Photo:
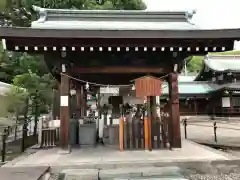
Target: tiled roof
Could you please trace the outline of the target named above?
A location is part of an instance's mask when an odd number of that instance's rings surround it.
[[[204,62],[206,66],[206,68],[208,68],[215,71],[239,71],[240,73],[240,56],[238,55],[208,55],[204,58]]]
[[[194,77],[193,75],[189,76],[179,75],[178,77],[178,81],[181,82],[190,82],[194,81],[195,77],[196,79],[196,74]]]
[[[40,16],[39,20],[32,22],[32,28],[47,29],[68,29],[91,30],[184,30],[199,29],[198,27],[190,23],[190,20],[195,12],[177,11],[162,11],[158,12],[142,10],[78,10],[56,9],[50,9],[42,8],[34,6],[35,11],[39,12]]]
[[[189,94],[206,94],[211,92],[215,90],[218,86],[218,85],[210,83],[211,82],[179,82],[179,93],[180,95]],[[169,91],[168,86],[167,84],[163,84],[163,95],[167,95]]]
[[[230,83],[224,84],[219,86],[216,90],[220,90],[224,89],[229,90],[240,90],[240,83],[238,82],[233,82],[235,83]]]

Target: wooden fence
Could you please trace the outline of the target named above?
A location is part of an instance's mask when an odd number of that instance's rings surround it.
[[[144,124],[143,120],[140,120],[131,122],[126,121],[124,122],[123,141],[124,145],[123,149],[144,149],[145,147],[144,138],[145,140],[144,133]],[[158,118],[152,121],[152,131],[151,135],[152,147],[154,149],[159,149],[166,148],[167,146],[167,123],[166,118]]]

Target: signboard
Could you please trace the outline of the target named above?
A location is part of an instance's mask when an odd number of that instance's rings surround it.
[[[160,79],[150,76],[145,76],[140,78],[139,78],[135,80],[136,93],[136,97],[154,96],[161,96],[162,92],[162,87],[161,89],[162,81]]]
[[[68,96],[61,96],[60,102],[62,107],[67,107],[68,105]]]
[[[222,97],[222,107],[230,107],[230,98],[228,97]]]
[[[118,94],[119,92],[119,88],[115,87],[100,87],[100,94]]]

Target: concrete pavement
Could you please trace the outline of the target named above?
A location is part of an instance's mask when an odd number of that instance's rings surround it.
[[[4,165],[6,167],[33,166],[57,166],[76,165],[80,167],[89,168],[94,168],[99,167],[103,168],[113,166],[114,164],[114,169],[122,164],[148,164],[160,162],[170,162],[193,161],[228,160],[233,158],[227,154],[195,143],[187,140],[182,140],[182,149],[164,150],[154,150],[150,152],[142,150],[136,151],[125,151],[121,152],[117,149],[111,147],[105,146],[106,147],[101,146],[94,148],[85,148],[73,149],[70,154],[61,154],[59,148],[45,149],[37,150],[37,152],[27,156],[20,157]]]

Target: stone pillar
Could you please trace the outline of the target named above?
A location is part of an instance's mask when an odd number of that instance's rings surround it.
[[[64,149],[68,149],[69,143],[69,136],[68,138],[69,130],[69,92],[69,77],[63,74],[61,74],[61,78],[60,95],[61,93],[60,102],[60,138],[61,148]],[[65,65],[62,65],[62,73],[66,73],[66,69]]]
[[[178,82],[178,74],[176,73],[171,73],[169,76],[168,82],[169,84],[169,116],[170,114],[169,123],[169,137],[170,143],[172,148],[181,148],[181,141],[180,122],[180,118],[179,105],[179,101]]]

